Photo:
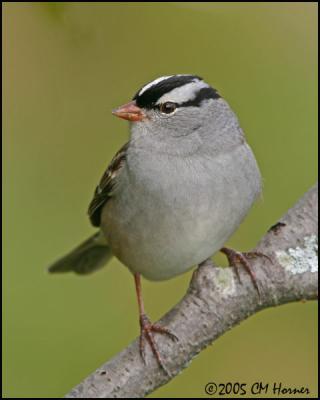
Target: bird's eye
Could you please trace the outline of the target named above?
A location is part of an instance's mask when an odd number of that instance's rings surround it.
[[[160,111],[165,114],[170,114],[174,112],[176,110],[177,106],[175,103],[171,102],[166,102],[160,105]]]

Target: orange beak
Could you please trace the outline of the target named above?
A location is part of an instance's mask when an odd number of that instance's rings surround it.
[[[119,108],[112,110],[112,114],[120,118],[125,119],[131,121],[139,121],[143,120],[146,116],[143,112],[142,109],[137,106],[135,101],[132,101],[128,103],[119,107]]]

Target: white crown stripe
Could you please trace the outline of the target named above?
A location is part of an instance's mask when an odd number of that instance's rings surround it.
[[[156,104],[160,104],[169,101],[177,103],[182,103],[186,102],[191,101],[196,97],[198,93],[202,88],[206,88],[211,87],[207,83],[195,79],[195,80],[186,84],[182,86],[171,90],[171,91],[166,93],[158,99]]]

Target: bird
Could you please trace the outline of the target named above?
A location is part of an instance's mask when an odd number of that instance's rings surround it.
[[[264,254],[254,252],[243,253],[223,246],[239,226],[260,194],[262,186],[261,175],[256,159],[246,139],[237,117],[225,99],[198,75],[186,74],[177,74],[159,77],[141,87],[131,101],[111,111],[114,115],[129,122],[130,138],[114,156],[96,188],[88,210],[90,221],[97,231],[80,245],[49,267],[49,272],[56,273],[72,271],[81,275],[86,275],[104,266],[114,256],[129,269],[134,278],[139,310],[140,336],[140,354],[145,361],[145,344],[149,344],[159,366],[165,369],[163,360],[155,340],[155,333],[167,335],[174,340],[178,340],[175,334],[165,327],[152,323],[145,312],[141,284],[141,276],[152,281],[168,280],[206,262],[211,256],[220,251],[226,255],[230,265],[245,267],[259,293],[259,286],[250,265],[250,258]]]

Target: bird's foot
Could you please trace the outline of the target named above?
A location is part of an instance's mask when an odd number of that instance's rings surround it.
[[[261,297],[259,286],[254,272],[251,267],[249,260],[255,258],[260,257],[264,257],[272,263],[272,260],[266,255],[260,252],[239,252],[235,250],[228,248],[224,247],[219,250],[225,254],[228,260],[230,266],[234,266],[239,282],[241,282],[238,268],[241,264],[249,274],[254,285],[258,293],[259,297]]]
[[[170,372],[166,369],[161,356],[158,350],[156,343],[154,339],[154,332],[162,334],[169,336],[172,340],[177,341],[178,337],[174,334],[167,328],[151,323],[147,315],[143,313],[140,317],[140,325],[141,329],[140,340],[140,354],[145,364],[146,363],[145,354],[145,342],[147,341],[151,348],[154,355],[155,356],[160,367],[165,371],[168,376],[170,376]]]

